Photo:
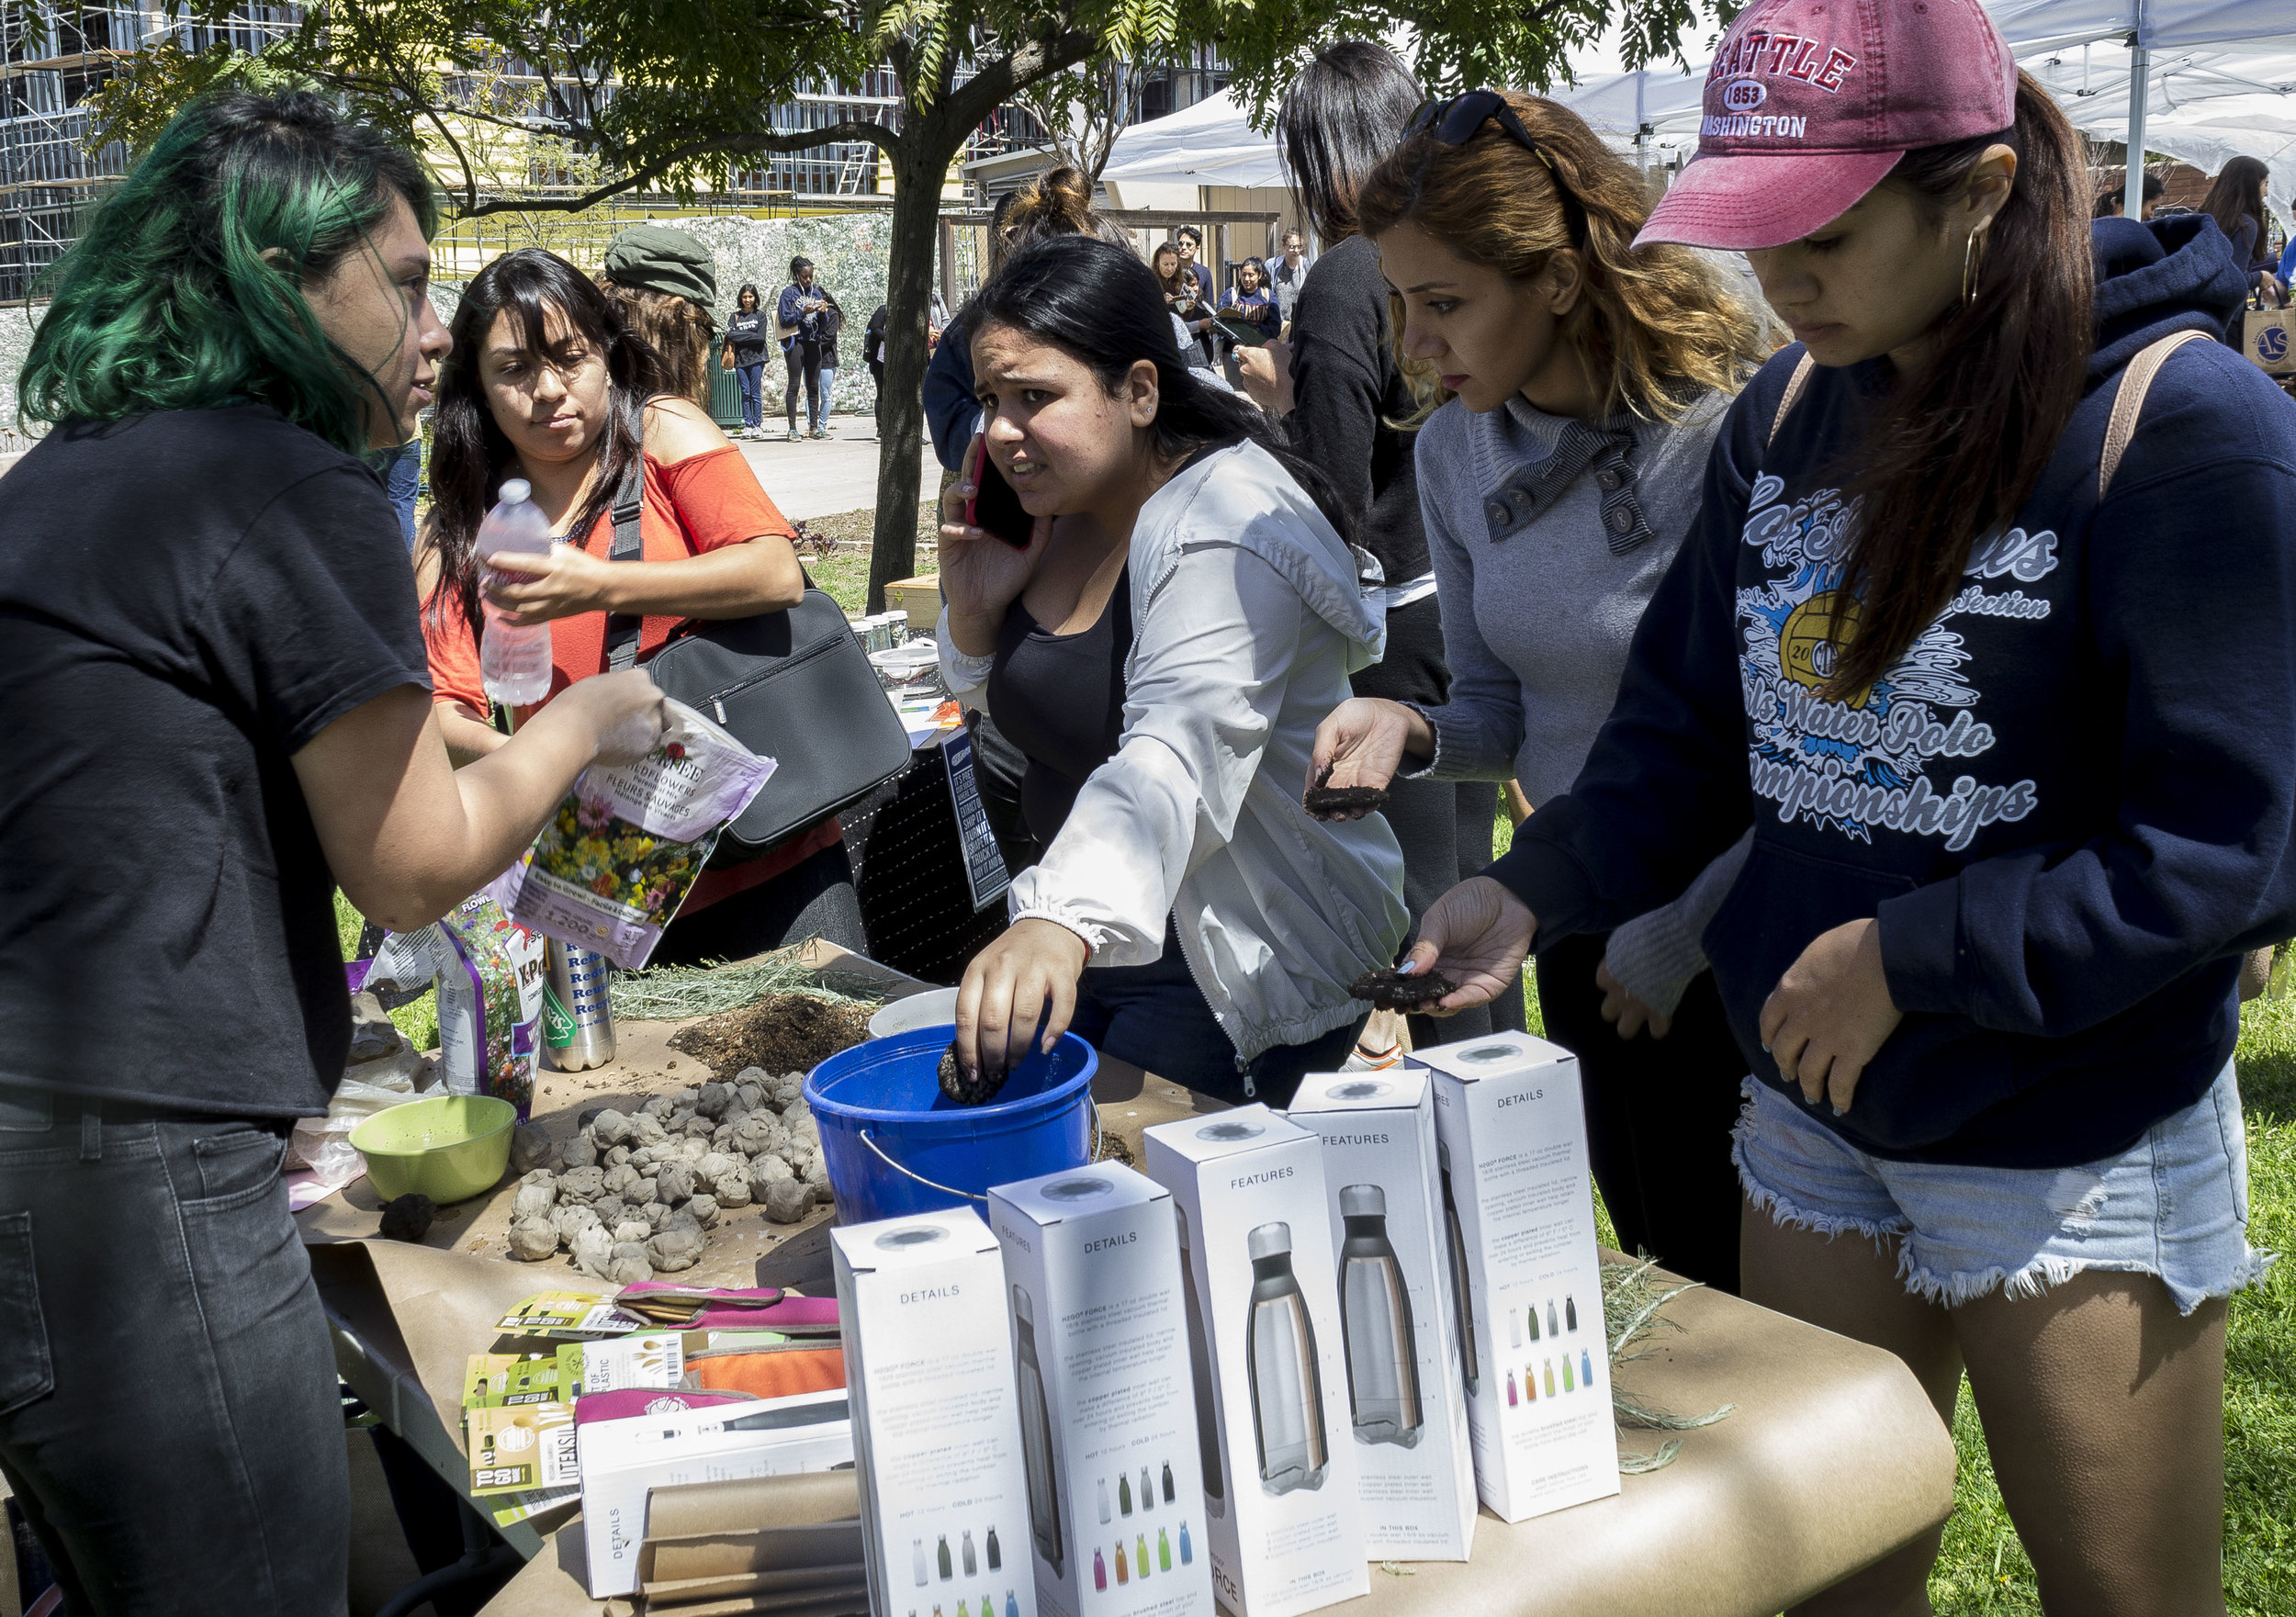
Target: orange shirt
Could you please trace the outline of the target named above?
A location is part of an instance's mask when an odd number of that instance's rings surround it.
[[[767,495],[736,446],[728,445],[665,466],[647,454],[640,524],[643,561],[681,560],[762,535],[794,536],[795,530]],[[461,701],[481,715],[488,712],[477,642],[463,614],[450,604],[445,612],[422,614],[435,702]],[[834,816],[794,837],[762,858],[736,866],[704,870],[682,909],[687,914],[764,881],[842,837]],[[605,613],[600,611],[552,621],[552,697],[578,679],[606,671]],[[662,645],[684,619],[648,615],[642,620],[639,659]],[[602,513],[583,543],[585,553],[604,560],[612,553],[612,511]],[[542,705],[516,710],[521,723]]]
[[[728,445],[666,466],[647,455],[640,525],[643,561],[681,560],[765,534],[793,537],[795,530],[761,488],[737,447]],[[462,701],[480,714],[487,712],[477,642],[462,614],[450,608],[445,614],[423,613],[427,654],[436,701]],[[552,621],[552,696],[579,679],[606,671],[605,613],[601,611]],[[661,646],[682,619],[649,615],[642,620],[639,657]],[[602,512],[581,547],[602,560],[612,553],[613,524],[611,511]],[[535,710],[523,707],[515,715],[522,721]]]

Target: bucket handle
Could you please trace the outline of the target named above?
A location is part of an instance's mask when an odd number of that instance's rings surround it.
[[[886,1166],[925,1186],[940,1193],[985,1204],[987,1196],[967,1192],[929,1180],[890,1157],[877,1143],[866,1127],[859,1131],[858,1137]],[[1087,1091],[1086,1099],[1091,1114],[1093,1128],[1088,1161],[1098,1160],[1102,1136],[1097,1104],[1091,1101]]]

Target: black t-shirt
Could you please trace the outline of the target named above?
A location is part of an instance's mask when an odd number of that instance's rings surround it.
[[[1125,693],[1123,671],[1133,640],[1127,570],[1120,575],[1109,603],[1092,625],[1074,634],[1059,635],[1039,625],[1019,597],[1008,606],[986,688],[988,712],[998,731],[1030,760],[1021,783],[1021,804],[1030,836],[1048,847],[1062,828],[1083,786],[1097,768],[1116,754],[1122,731]]]
[[[394,511],[371,471],[264,406],[253,405],[60,426],[0,481],[0,677],[9,698],[0,750],[0,1081],[117,1097],[180,1112],[252,1117],[310,1115],[324,1110],[348,1053],[349,1015],[328,869],[290,760],[329,723],[397,685],[429,686],[411,567]]]

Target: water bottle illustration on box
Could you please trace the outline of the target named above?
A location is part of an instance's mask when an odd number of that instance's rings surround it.
[[[1225,1515],[1225,1482],[1224,1457],[1217,1429],[1217,1413],[1204,1314],[1199,1298],[1187,1212],[1176,1204],[1175,1214],[1184,1291],[1185,1315],[1194,1387],[1202,1483],[1207,1510],[1215,1517]],[[1109,1521],[1104,1494],[1100,1520]]]
[[[1446,1241],[1451,1269],[1462,1376],[1468,1398],[1477,1397],[1480,1386],[1478,1351],[1473,1325],[1470,1273],[1467,1260],[1454,1191],[1448,1148],[1439,1141],[1436,1148]]]
[[[1358,1443],[1417,1446],[1424,1425],[1412,1319],[1407,1284],[1387,1230],[1386,1194],[1375,1184],[1343,1186],[1339,1199],[1345,1232],[1339,1275],[1344,1345],[1348,1376],[1353,1433]]]
[[[1291,1234],[1289,1224],[1278,1221],[1256,1227],[1246,1237],[1254,1278],[1246,1344],[1247,1369],[1262,1488],[1270,1496],[1322,1487],[1328,1460],[1317,1352],[1312,1325],[1290,1263]]]
[[[1064,1555],[1049,1409],[1045,1396],[1030,1299],[1023,1287],[1012,1287],[1015,1322],[1019,1344],[1017,1367],[1027,1489],[1034,1544],[1039,1555],[1052,1567],[1055,1578],[1064,1575]]]
[[[486,621],[480,646],[482,684],[489,698],[512,707],[540,702],[549,692],[552,672],[550,624],[546,622],[517,626],[504,623],[504,611],[488,599],[483,602]],[[499,555],[548,555],[553,542],[547,520],[532,501],[529,483],[513,477],[502,483],[499,500],[482,521],[473,546],[482,565]]]

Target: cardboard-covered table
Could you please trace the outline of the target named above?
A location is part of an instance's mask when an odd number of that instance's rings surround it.
[[[1688,1413],[1735,1404],[1719,1423],[1682,1433],[1679,1457],[1657,1472],[1626,1477],[1619,1495],[1511,1525],[1482,1513],[1468,1563],[1416,1563],[1374,1571],[1371,1595],[1329,1609],[1345,1613],[1604,1613],[1606,1617],[1764,1617],[1840,1579],[1941,1521],[1952,1505],[1953,1446],[1912,1376],[1893,1356],[1728,1297],[1694,1289],[1669,1302],[1663,1315],[1683,1329],[1653,1338],[1647,1356],[1618,1367],[1619,1385],[1649,1405]],[[362,1181],[299,1215],[344,1382],[457,1489],[468,1480],[460,1429],[460,1385],[467,1354],[496,1348],[495,1319],[539,1290],[607,1291],[557,1260],[522,1264],[502,1256],[514,1176],[486,1196],[446,1209],[421,1245],[376,1240],[379,1207]],[[771,1226],[754,1208],[725,1220],[700,1265],[674,1276],[681,1285],[778,1285],[827,1296],[829,1207],[816,1207],[803,1224]],[[590,1106],[627,1104],[704,1080],[708,1070],[666,1049],[677,1023],[619,1023],[617,1062],[586,1073],[546,1073],[537,1087],[535,1115],[562,1139]],[[570,1505],[502,1530],[529,1564],[485,1609],[490,1617],[600,1612],[584,1592],[582,1525]],[[1142,1129],[1219,1105],[1105,1056],[1094,1085],[1104,1129],[1139,1156]],[[867,960],[828,950],[816,960],[827,980],[897,996],[924,986]],[[1626,1432],[1621,1447],[1649,1449],[1665,1433]]]

